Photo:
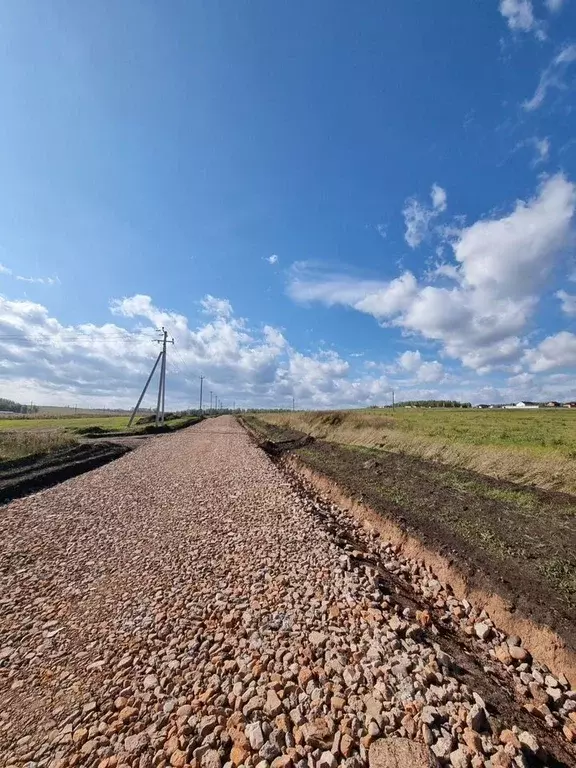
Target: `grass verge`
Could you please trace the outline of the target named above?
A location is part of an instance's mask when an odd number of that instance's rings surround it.
[[[535,485],[545,489],[576,494],[576,411],[562,409],[524,413],[503,410],[491,411],[460,409],[399,409],[395,411],[363,411],[270,413],[260,414],[259,418],[278,427],[293,429],[330,442],[380,449],[437,462],[460,469],[469,469],[495,478],[525,485]]]

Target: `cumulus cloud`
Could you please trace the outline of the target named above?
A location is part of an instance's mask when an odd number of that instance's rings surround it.
[[[532,97],[523,103],[523,108],[527,111],[533,111],[541,107],[545,100],[548,93],[551,89],[564,90],[567,88],[565,80],[566,73],[570,66],[576,59],[576,44],[571,44],[566,46],[556,55],[548,66],[541,73],[538,85]]]
[[[522,335],[537,305],[539,296],[548,276],[571,241],[573,217],[576,205],[576,186],[559,174],[545,180],[534,197],[527,201],[518,201],[510,213],[503,216],[480,220],[461,230],[451,244],[454,260],[442,273],[452,283],[445,287],[423,284],[409,271],[389,281],[364,281],[338,276],[324,277],[320,274],[297,275],[289,287],[290,296],[299,301],[320,301],[328,305],[341,304],[373,316],[380,322],[395,325],[407,332],[438,342],[448,356],[481,373],[486,373],[495,368],[509,366],[522,357],[526,344]]]
[[[267,257],[266,256],[266,260],[269,264],[274,265],[278,263],[279,259],[278,255],[274,254],[271,255]]]
[[[570,294],[563,290],[561,290],[556,293],[556,297],[560,299],[562,311],[566,314],[570,316],[576,316],[576,295]]]
[[[536,20],[534,14],[531,0],[501,0],[499,8],[500,12],[507,22],[509,28],[514,32],[533,32],[538,38],[542,40],[546,37],[544,32],[542,23]]]
[[[419,350],[414,351],[408,350],[403,353],[399,356],[397,366],[400,371],[405,371],[415,376],[417,382],[426,383],[440,382],[445,376],[443,365],[437,361],[424,361]]]
[[[546,0],[546,5],[550,12],[555,13],[559,12],[564,4],[564,0]]]
[[[555,369],[564,368],[576,368],[576,335],[566,331],[562,331],[545,339],[535,348],[527,351],[525,355],[525,361],[532,372],[543,372]]]
[[[403,212],[406,230],[405,231],[405,240],[411,248],[416,248],[425,240],[428,235],[432,221],[441,213],[445,211],[447,206],[447,192],[441,187],[435,183],[432,186],[430,195],[432,202],[432,206],[427,206],[419,201],[415,198],[410,198],[406,200]]]
[[[109,310],[118,321],[97,325],[89,323],[66,325],[50,314],[46,306],[26,300],[10,300],[0,296],[0,394],[17,400],[45,404],[79,404],[87,406],[130,408],[134,403],[157,354],[157,328],[164,325],[176,343],[168,352],[167,404],[169,408],[185,408],[196,402],[199,374],[206,376],[204,384],[226,402],[234,401],[241,406],[279,407],[288,405],[294,396],[301,407],[321,408],[381,404],[388,400],[392,385],[386,375],[367,375],[354,372],[350,362],[334,351],[321,351],[304,354],[291,346],[280,329],[267,325],[252,328],[244,318],[237,317],[228,301],[208,295],[200,303],[204,316],[196,326],[180,313],[158,307],[150,296],[139,294],[111,301]],[[437,381],[431,368],[428,372],[423,361],[421,374],[405,379],[405,391],[412,397],[424,397],[420,382]],[[154,395],[151,391],[143,407],[154,406]]]

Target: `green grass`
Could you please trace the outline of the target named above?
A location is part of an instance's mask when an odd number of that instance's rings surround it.
[[[19,459],[29,456],[42,455],[78,444],[73,436],[63,431],[44,432],[34,431],[6,432],[0,433],[0,461]]]
[[[357,412],[377,421],[381,420],[387,427],[436,439],[454,441],[472,445],[485,446],[520,447],[529,449],[537,453],[553,450],[562,452],[576,459],[576,409],[507,410],[503,409],[424,409],[398,408],[394,411],[386,410],[381,411],[365,410]]]
[[[64,416],[66,417],[30,418],[9,419],[11,418],[0,419],[0,431],[9,430],[9,431],[18,430],[28,431],[29,430],[52,429],[75,428],[90,427],[99,426],[106,429],[118,430],[118,431],[126,429],[129,420],[129,416],[110,416],[82,417]]]

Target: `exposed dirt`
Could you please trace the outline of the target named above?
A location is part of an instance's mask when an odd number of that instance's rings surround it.
[[[439,464],[384,451],[352,448],[316,440],[293,453],[305,464],[335,482],[352,498],[358,500],[455,565],[471,587],[489,594],[496,592],[506,603],[507,610],[554,630],[572,655],[576,657],[576,497],[519,486],[464,470],[454,470]],[[282,440],[294,441],[303,436],[293,431],[283,434],[280,428],[269,429],[260,422],[249,422],[257,430],[260,441],[272,439],[280,445]]]
[[[121,456],[132,449],[133,445],[111,442],[88,443],[63,449],[43,456],[32,456],[0,463],[0,503],[4,503],[57,484],[70,478],[101,466]]]

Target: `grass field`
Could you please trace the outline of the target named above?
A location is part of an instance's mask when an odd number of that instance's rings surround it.
[[[0,460],[21,458],[25,456],[46,454],[64,447],[74,445],[80,437],[111,437],[127,433],[134,435],[154,433],[154,424],[135,424],[128,430],[129,416],[101,416],[68,416],[60,417],[13,419],[0,419]],[[196,417],[182,416],[165,421],[168,430],[178,429],[193,423]]]
[[[473,470],[498,478],[576,494],[576,409],[502,410],[398,408],[394,411],[359,410],[328,412],[267,413],[259,416],[269,423],[292,428],[325,440],[344,444],[383,449]]]

